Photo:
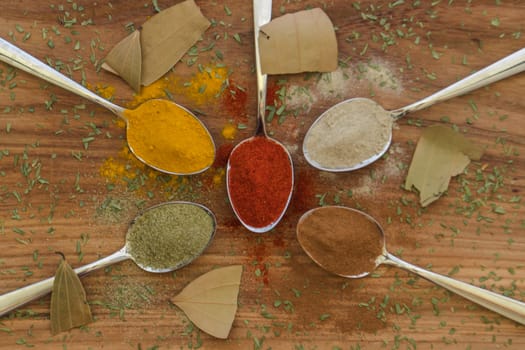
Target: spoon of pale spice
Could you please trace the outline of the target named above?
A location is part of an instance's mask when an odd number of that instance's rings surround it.
[[[153,168],[165,173],[177,175],[190,175],[203,172],[211,166],[215,157],[215,145],[209,132],[202,122],[187,109],[169,100],[157,99],[148,100],[133,110],[126,109],[112,103],[82,86],[19,48],[0,38],[0,60],[106,108],[126,122],[126,133],[128,145],[131,151],[140,161]]]
[[[421,268],[404,261],[386,251],[384,233],[378,222],[372,217],[361,211],[341,206],[327,206],[310,210],[301,217],[297,226],[297,237],[300,244],[307,254],[313,261],[326,270],[340,276],[348,278],[360,278],[368,275],[381,264],[389,265],[401,268],[418,275],[469,300],[519,323],[525,324],[525,303],[516,300]]]
[[[303,143],[303,154],[310,165],[321,170],[335,172],[341,172],[359,169],[372,163],[381,157],[389,148],[392,138],[392,129],[394,121],[411,112],[417,111],[437,103],[472,91],[525,70],[525,48],[514,53],[421,100],[399,109],[388,111],[372,100],[367,98],[352,98],[339,103],[330,108],[318,117],[306,133]]]
[[[279,142],[267,136],[265,126],[267,75],[262,74],[258,40],[261,26],[269,22],[271,18],[272,0],[253,0],[256,73],[257,79],[257,98],[258,102],[257,119],[257,125],[255,135],[239,143],[231,152],[228,160],[226,178],[228,196],[233,210],[240,222],[248,229],[253,232],[267,232],[276,226],[284,215],[292,196],[294,179],[292,159],[287,149]]]
[[[77,268],[73,271],[80,276],[125,260],[131,259],[143,270],[154,273],[165,273],[179,269],[187,265],[200,256],[210,243],[215,234],[216,224],[215,216],[209,209],[196,203],[179,201],[175,202],[166,202],[149,208],[136,217],[131,223],[126,234],[126,243],[124,247],[109,256]],[[51,292],[53,287],[54,277],[52,277],[4,294],[0,296],[0,316],[14,309]]]

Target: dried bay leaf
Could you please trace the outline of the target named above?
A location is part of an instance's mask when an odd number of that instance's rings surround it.
[[[80,279],[62,255],[62,258],[56,272],[52,290],[50,314],[51,322],[51,330],[53,335],[66,330],[84,325],[93,321],[90,307],[86,299],[86,295]]]
[[[203,16],[199,8],[193,0],[187,0],[162,11],[151,18],[143,24],[141,35],[142,57],[142,84],[146,86],[151,84],[163,75],[180,60],[185,53],[196,41],[200,39],[205,30],[210,26],[210,22]]]
[[[227,266],[229,267],[218,268],[200,276],[189,284],[177,295],[170,300],[182,310],[183,310],[187,317],[198,327],[205,332],[218,338],[226,339],[231,329],[237,308],[237,300],[242,272],[242,265]]]
[[[287,74],[303,72],[329,72],[337,70],[337,42],[333,24],[324,11],[319,8],[301,11],[276,18],[269,23],[261,27],[261,32],[259,36],[259,41],[262,73],[267,74]]]
[[[104,62],[110,67],[102,66],[107,70],[114,72],[122,78],[136,91],[140,90],[141,83],[142,61],[142,57],[140,39],[140,30],[135,30],[135,31],[123,39],[114,47],[112,49],[106,57]]]
[[[136,30],[121,41],[111,50],[101,68],[106,70],[122,77],[135,91],[139,91],[141,85],[148,86],[168,72],[201,37],[210,24],[207,18],[203,16],[199,8],[193,0],[187,0],[160,12],[144,23],[140,31]],[[136,67],[140,59],[140,69]],[[128,58],[125,53],[133,56]]]
[[[424,130],[418,143],[412,159],[404,186],[405,190],[411,190],[414,186],[419,192],[420,198],[420,202],[423,207],[427,206],[436,200],[447,190],[451,177],[460,174],[467,166],[471,160],[478,160],[481,158],[483,151],[479,146],[473,144],[461,134],[448,127],[438,125],[429,127]]]

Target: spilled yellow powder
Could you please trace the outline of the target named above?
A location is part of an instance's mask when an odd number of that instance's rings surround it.
[[[113,86],[102,83],[98,83],[94,86],[90,85],[92,84],[87,83],[86,85],[88,89],[96,93],[100,96],[108,100],[110,100],[114,97],[115,93],[115,89]]]
[[[221,134],[225,139],[229,140],[233,140],[235,137],[237,133],[237,129],[234,125],[230,124],[228,124],[223,127]]]
[[[198,105],[202,105],[214,99],[219,97],[227,85],[229,72],[227,68],[223,66],[217,66],[209,65],[203,67],[193,76],[189,82],[183,84],[185,91],[180,91],[189,97]]]
[[[103,163],[99,170],[101,176],[111,183],[120,186],[128,186],[131,184],[140,184],[140,187],[135,189],[141,192],[149,191],[160,186],[160,190],[168,197],[171,195],[171,191],[176,190],[181,186],[187,185],[188,181],[187,177],[181,176],[166,175],[147,166],[138,160],[131,152],[126,145],[119,152],[117,156],[107,158]]]
[[[126,108],[134,109],[146,101],[153,99],[172,99],[176,101],[178,96],[186,96],[195,106],[201,106],[210,103],[216,103],[216,99],[221,95],[228,83],[229,70],[227,67],[211,64],[204,66],[200,66],[198,71],[188,81],[176,76],[172,71],[148,86],[142,87],[140,93],[135,94],[132,100],[126,104]],[[132,154],[125,143],[117,155],[106,159],[100,168],[100,175],[108,181],[116,185],[125,186],[131,182],[140,183],[142,189],[147,191],[161,186],[160,190],[168,197],[176,190],[188,183],[188,178],[181,176],[167,176],[143,164]],[[224,169],[212,169],[203,174],[214,187],[223,183],[225,175]],[[98,84],[92,89],[102,96],[109,99],[113,97],[115,91],[113,87],[103,84]],[[223,131],[223,137],[227,139],[233,139],[237,131],[233,125],[227,125]],[[116,125],[125,129],[125,123],[120,119],[115,119]]]
[[[223,168],[217,168],[213,175],[212,181],[215,186],[219,185],[224,182],[225,174],[225,169]]]
[[[159,79],[153,83],[147,86],[142,86],[140,93],[134,95],[133,100],[128,103],[127,106],[128,108],[133,109],[137,107],[146,101],[153,99],[167,99],[169,93],[175,95],[175,90],[179,83],[177,78],[171,73]]]

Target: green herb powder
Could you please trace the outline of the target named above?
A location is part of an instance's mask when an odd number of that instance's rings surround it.
[[[141,266],[157,269],[165,269],[182,266],[192,260],[205,249],[215,228],[215,222],[212,216],[203,208],[195,204],[178,202],[165,204],[151,208],[138,217],[128,231],[127,236],[127,249],[137,263]]]

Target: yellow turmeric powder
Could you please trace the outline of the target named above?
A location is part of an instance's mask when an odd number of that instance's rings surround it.
[[[134,110],[126,110],[125,115],[127,122],[127,138],[129,146],[135,155],[149,165],[159,170],[177,174],[192,174],[200,172],[211,166],[215,156],[215,149],[213,141],[205,127],[193,116],[184,109],[167,100],[154,99],[144,103]]]
[[[229,72],[226,67],[217,65],[208,65],[203,67],[192,77],[190,81],[184,84],[185,91],[180,91],[191,97],[196,104],[201,105],[208,103],[211,100],[219,97],[227,85]]]

